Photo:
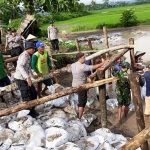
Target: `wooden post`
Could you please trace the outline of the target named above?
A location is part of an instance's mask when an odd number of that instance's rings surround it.
[[[78,51],[80,52],[80,48],[78,40],[79,39],[75,39],[75,42],[77,50]]]
[[[104,37],[105,41],[105,48],[109,48],[108,38],[107,33],[107,29],[105,25],[103,28]],[[111,76],[111,67],[110,67],[107,72],[108,74],[108,78],[112,77]],[[109,59],[110,58],[109,53],[106,53],[106,59]]]
[[[99,98],[100,104],[101,110],[100,108],[101,112],[101,124],[103,128],[106,128],[107,126],[107,116],[106,101],[106,88],[105,84],[100,86],[99,87]],[[97,75],[99,80],[101,80],[105,79],[105,72],[99,71],[97,69]]]
[[[93,50],[91,40],[89,37],[88,40],[87,38],[89,50]]]
[[[131,50],[130,48],[130,52],[131,64],[131,68],[132,72],[135,72],[136,70],[135,66],[134,68],[135,63],[134,50],[134,48],[132,48]],[[129,40],[129,45],[134,45],[134,40],[135,39],[131,38]]]
[[[133,97],[133,101],[135,108],[136,115],[136,119],[138,130],[140,133],[144,128],[145,130],[145,125],[143,113],[143,107],[142,103],[141,94],[139,82],[139,75],[135,73],[133,73],[129,75],[129,79],[131,87],[131,89]],[[148,143],[146,142],[141,146],[142,148],[142,150],[148,150]]]

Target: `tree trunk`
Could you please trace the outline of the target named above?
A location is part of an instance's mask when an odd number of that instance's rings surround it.
[[[135,108],[136,115],[136,119],[138,130],[140,133],[144,128],[145,130],[145,125],[143,113],[143,108],[141,96],[141,92],[139,82],[139,75],[135,73],[129,75],[129,79],[131,87],[133,97],[133,101]],[[142,148],[142,150],[148,150],[148,143],[146,142],[141,146]]]
[[[102,81],[97,81],[91,84],[92,83],[89,83],[78,86],[65,90],[62,91],[48,96],[38,99],[26,102],[21,103],[17,105],[11,107],[3,110],[1,111],[0,112],[0,117],[6,115],[10,115],[8,114],[14,113],[21,110],[30,108],[34,106],[39,105],[51,100],[64,96],[69,94],[79,92],[77,91],[88,89],[102,85],[110,82],[116,81],[119,79],[114,77],[113,78],[101,80]]]

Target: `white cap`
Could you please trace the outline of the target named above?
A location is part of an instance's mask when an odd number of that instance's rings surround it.
[[[27,41],[32,39],[36,39],[37,38],[33,35],[31,34],[30,33],[26,39]]]

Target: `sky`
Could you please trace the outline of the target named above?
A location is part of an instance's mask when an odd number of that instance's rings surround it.
[[[86,4],[90,4],[92,0],[80,0],[79,2]],[[111,1],[115,2],[118,1],[133,1],[131,0],[108,0]],[[103,0],[95,0],[97,4],[98,3],[103,3]]]

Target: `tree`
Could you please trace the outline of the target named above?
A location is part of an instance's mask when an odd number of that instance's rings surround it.
[[[136,16],[135,15],[133,10],[131,9],[129,10],[125,10],[122,14],[121,19],[120,17],[120,22],[123,27],[128,27],[133,26],[138,24],[138,21]]]
[[[90,5],[91,5],[92,10],[95,10],[96,3],[95,0],[92,0]]]
[[[103,0],[103,4],[105,8],[108,8],[109,4],[109,0]]]

